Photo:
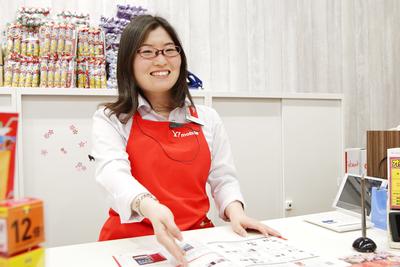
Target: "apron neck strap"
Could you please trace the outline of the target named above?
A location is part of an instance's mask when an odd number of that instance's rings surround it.
[[[192,106],[188,106],[188,108],[190,116],[197,118],[198,118],[197,110],[196,110],[195,106],[191,105]]]

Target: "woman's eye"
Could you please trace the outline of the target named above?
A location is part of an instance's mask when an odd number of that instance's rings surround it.
[[[166,53],[167,52],[175,52],[176,51],[175,47],[171,47],[173,48],[168,48],[164,49]]]
[[[153,54],[153,51],[151,50],[142,50],[141,53],[144,54],[148,55]]]

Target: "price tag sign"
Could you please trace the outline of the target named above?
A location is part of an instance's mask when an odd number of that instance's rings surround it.
[[[389,159],[389,167],[390,193],[390,201],[391,209],[400,209],[400,157],[388,157]]]
[[[0,202],[0,253],[7,255],[11,255],[17,253],[22,252],[27,249],[35,247],[44,241],[43,203],[41,200],[28,198],[30,199],[14,200],[9,200]]]

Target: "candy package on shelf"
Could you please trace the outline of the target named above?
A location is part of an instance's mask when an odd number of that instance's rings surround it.
[[[30,57],[22,56],[14,53],[9,55],[5,61],[4,72],[4,86],[9,87],[39,87],[39,59],[36,57]]]
[[[48,20],[49,15],[50,11],[49,8],[45,8],[25,7],[20,7],[17,12],[17,16],[16,20],[22,25],[32,27],[39,26],[45,24]]]
[[[77,88],[106,88],[106,79],[105,62],[105,58],[85,58],[77,60]]]
[[[126,5],[117,5],[117,16],[118,18],[122,18],[128,20],[130,20],[135,16],[143,14],[148,10],[146,9],[145,9],[140,6],[132,6],[128,4]]]
[[[75,87],[75,58],[71,56],[64,56],[59,58],[55,57],[44,57],[40,58],[40,87],[61,88],[68,88]]]
[[[7,51],[10,53],[15,53],[20,54],[26,56],[39,56],[39,42],[38,33],[39,27],[30,27],[24,26],[18,23],[13,23],[8,25],[7,32]]]
[[[77,88],[106,88],[105,49],[105,42],[103,30],[97,27],[91,27],[81,26],[78,31],[77,68]]]
[[[89,26],[90,18],[89,14],[78,13],[69,11],[63,11],[59,13],[58,12],[57,17],[59,22],[67,23],[76,25],[80,25]]]
[[[76,45],[77,39],[76,34],[76,26],[72,24],[56,23],[48,23],[48,24],[41,26],[39,30],[39,34],[40,54],[41,57],[46,56],[53,56],[57,54],[59,56],[76,56]]]
[[[7,26],[7,50],[10,55],[4,65],[4,85],[19,87],[64,87],[69,88],[73,87],[86,88],[117,88],[116,71],[117,57],[121,33],[134,16],[145,14],[147,10],[140,6],[124,5],[117,5],[117,12],[115,17],[109,18],[102,17],[100,27],[94,27],[90,25],[90,15],[68,11],[62,11],[51,18],[49,8],[33,8],[23,7],[18,10],[16,21]],[[0,72],[2,67],[0,63]]]
[[[104,31],[105,35],[106,59],[108,74],[107,88],[113,89],[117,88],[116,70],[117,62],[117,57],[120,39],[122,31],[124,30],[126,26],[134,16],[145,14],[148,11],[140,6],[139,7],[128,5],[117,5],[117,13],[116,17],[109,18],[101,17],[100,25]]]
[[[100,28],[96,27],[80,27],[78,31],[78,46],[77,57],[104,57],[105,53],[105,46],[104,33]]]
[[[4,84],[4,67],[3,54],[3,50],[1,44],[0,45],[0,86],[1,88]]]

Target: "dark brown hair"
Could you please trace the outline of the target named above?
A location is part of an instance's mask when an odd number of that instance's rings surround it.
[[[146,98],[138,84],[134,76],[133,64],[133,60],[138,50],[150,32],[161,26],[169,35],[172,39],[175,45],[179,46],[181,49],[180,55],[181,59],[180,73],[177,81],[174,85],[171,90],[172,103],[174,107],[183,107],[187,97],[193,106],[194,104],[187,85],[187,60],[179,38],[173,27],[164,19],[158,16],[146,15],[141,15],[133,18],[124,30],[121,36],[119,47],[117,62],[117,74],[118,96],[117,102],[105,103],[106,109],[110,109],[110,115],[115,114],[122,123],[126,123],[136,112],[138,105],[138,94]],[[129,116],[120,117],[121,113],[125,113]]]

